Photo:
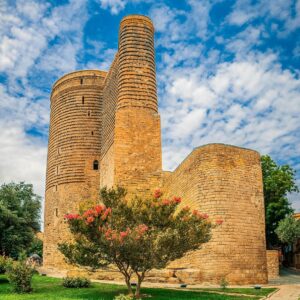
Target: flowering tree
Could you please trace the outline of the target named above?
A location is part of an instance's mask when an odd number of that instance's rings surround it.
[[[170,262],[183,256],[186,252],[197,249],[202,244],[208,241],[211,235],[211,228],[215,226],[208,218],[208,214],[203,214],[196,210],[192,211],[187,207],[181,209],[177,206],[181,203],[181,198],[164,199],[160,190],[156,190],[152,199],[145,199],[135,198],[128,202],[125,199],[126,191],[122,188],[108,190],[101,189],[101,197],[103,204],[98,205],[79,214],[69,214],[65,216],[71,231],[74,236],[74,243],[59,244],[60,251],[64,254],[69,263],[90,267],[95,270],[113,263],[123,275],[130,294],[132,294],[131,281],[133,274],[137,277],[136,297],[140,298],[140,288],[147,272],[154,268],[164,268]],[[221,224],[221,219],[215,223]]]

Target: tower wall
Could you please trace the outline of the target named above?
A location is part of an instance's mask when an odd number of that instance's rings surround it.
[[[120,24],[119,39],[118,93],[117,108],[115,119],[115,130],[114,151],[115,163],[114,167],[115,173],[115,184],[125,186],[129,192],[139,193],[159,186],[161,175],[161,144],[160,121],[157,104],[156,83],[154,51],[154,30],[153,25],[150,19],[146,17],[137,15],[133,15],[124,18]]]
[[[57,243],[67,240],[69,235],[64,219],[66,213],[78,211],[80,204],[86,200],[96,201],[99,193],[99,181],[100,174],[99,170],[94,170],[93,165],[95,160],[100,161],[100,152],[101,148],[100,137],[102,102],[102,89],[106,72],[90,70],[74,72],[64,76],[54,84],[51,96],[51,110],[46,181],[45,212],[44,266],[49,267],[62,267],[64,263],[63,258],[57,249]]]
[[[101,168],[100,187],[112,187],[114,183],[114,149],[115,127],[115,118],[117,102],[118,94],[118,77],[119,57],[118,53],[117,53],[111,66],[104,83],[103,94],[102,126],[101,133]]]
[[[225,223],[213,230],[212,239],[199,250],[193,252],[181,259],[170,264],[168,268],[193,269],[198,271],[191,274],[196,278],[185,278],[195,282],[212,282],[219,283],[224,276],[231,284],[267,283],[264,205],[261,167],[259,154],[251,150],[220,144],[211,144],[195,149],[166,180],[164,190],[170,195],[177,195],[183,197],[183,206],[189,205],[193,209],[198,209],[202,212],[208,214],[213,222],[217,219],[223,219]]]

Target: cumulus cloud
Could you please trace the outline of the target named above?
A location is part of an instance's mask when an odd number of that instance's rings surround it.
[[[135,3],[144,2],[142,3],[152,2],[152,0],[112,0],[98,0],[102,9],[106,9],[109,10],[112,15],[116,15],[120,13],[121,11],[125,9],[126,5],[131,3]]]
[[[15,2],[6,1],[0,3],[0,76],[5,79],[0,85],[0,124],[1,128],[0,137],[0,183],[15,181],[24,181],[32,183],[36,192],[42,196],[44,195],[47,147],[47,139],[49,119],[49,92],[52,82],[63,73],[73,70],[78,66],[78,54],[82,49],[82,37],[84,25],[88,18],[85,0],[71,0],[66,4],[54,7],[47,3],[31,0],[19,0]]]
[[[227,18],[228,22],[232,25],[241,26],[251,21],[255,20],[266,25],[271,24],[270,28],[277,34],[280,36],[286,35],[294,31],[300,27],[300,0],[285,0],[269,1],[261,0],[254,3],[250,0],[237,0],[232,11]]]
[[[300,178],[300,166],[294,162],[299,161],[300,129],[299,117],[300,113],[300,81],[296,71],[285,68],[281,62],[280,49],[265,49],[264,44],[274,28],[268,28],[263,24],[251,23],[259,16],[268,20],[275,19],[284,24],[280,31],[292,32],[296,27],[289,26],[289,20],[294,20],[297,14],[291,16],[289,4],[281,0],[270,9],[266,1],[260,1],[257,7],[246,1],[237,1],[232,11],[221,26],[233,25],[244,26],[233,35],[225,35],[221,29],[213,29],[211,34],[207,29],[211,21],[209,15],[212,5],[208,4],[205,8],[198,7],[199,19],[203,18],[205,22],[197,25],[191,17],[189,21],[184,17],[186,13],[162,4],[152,9],[151,14],[158,29],[157,42],[163,53],[158,68],[159,96],[162,117],[163,139],[163,161],[165,169],[172,170],[197,146],[209,143],[225,143],[254,149],[263,154],[270,154],[277,161],[289,163],[299,172],[296,178]],[[205,45],[206,41],[214,38],[218,46],[213,49]],[[202,33],[196,40],[190,33],[202,27]],[[298,195],[291,195],[291,201],[295,202]],[[190,6],[198,3],[190,1]],[[181,27],[180,37],[177,33]],[[214,30],[217,34],[213,38]],[[266,15],[269,9],[271,14]],[[297,48],[293,51],[297,54]]]

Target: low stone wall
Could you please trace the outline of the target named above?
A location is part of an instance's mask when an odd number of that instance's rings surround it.
[[[146,274],[145,282],[158,283],[165,283],[178,284],[182,283],[189,284],[196,284],[203,283],[202,278],[201,271],[197,269],[169,269],[155,270],[155,269]],[[105,270],[101,270],[94,272],[88,272],[84,270],[78,269],[72,269],[67,272],[67,276],[79,276],[88,277],[92,279],[101,280],[115,281],[119,282],[124,280],[123,275],[115,268]],[[135,276],[133,276],[133,281],[135,280]]]
[[[279,277],[279,252],[276,250],[267,250],[267,264],[268,276],[268,280],[273,279],[275,279]]]

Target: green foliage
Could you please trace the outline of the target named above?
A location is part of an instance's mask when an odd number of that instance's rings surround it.
[[[222,277],[221,281],[220,282],[220,286],[223,290],[227,288],[228,284],[228,282],[225,277]]]
[[[15,262],[8,264],[6,268],[6,274],[11,285],[12,285],[13,291],[13,292],[20,293],[28,293],[32,291],[31,282],[34,271],[31,267],[26,265],[25,261],[15,261]]]
[[[279,166],[272,160],[270,156],[266,155],[261,157],[262,168],[263,176],[264,198],[265,202],[266,220],[266,234],[267,244],[269,248],[280,244],[278,237],[275,232],[276,227],[277,228],[280,221],[293,212],[293,211],[287,197],[288,193],[295,192],[299,191],[297,186],[295,182],[295,172],[289,165],[285,165]]]
[[[12,257],[17,258],[20,251],[29,248],[34,238],[35,234],[40,228],[40,221],[41,199],[40,197],[33,193],[33,186],[22,182],[18,184],[13,183],[5,184],[0,187],[0,254]]]
[[[6,271],[7,265],[11,263],[13,261],[10,258],[6,257],[0,255],[0,274],[4,274]]]
[[[27,256],[29,256],[33,254],[38,254],[42,259],[43,255],[43,242],[39,239],[36,237],[35,236],[29,247],[27,250]]]
[[[113,299],[116,300],[131,300],[134,298],[130,295],[127,295],[121,294],[117,296]]]
[[[207,215],[196,211],[191,212],[189,208],[179,209],[180,198],[176,197],[172,199],[163,199],[160,191],[156,191],[154,197],[150,199],[135,198],[130,201],[125,200],[126,193],[124,189],[118,188],[109,190],[105,189],[101,190],[101,199],[104,205],[98,205],[82,213],[65,215],[75,242],[60,244],[59,248],[69,263],[90,267],[94,269],[112,264],[116,265],[119,270],[123,275],[130,295],[132,292],[130,279],[134,273],[137,277],[136,297],[139,297],[140,287],[146,273],[154,268],[163,268],[170,262],[183,256],[186,252],[197,249],[202,244],[208,241],[211,236],[211,230],[215,225],[210,222]]]
[[[90,287],[91,283],[92,282],[88,279],[84,277],[64,277],[63,280],[62,285],[67,288],[86,288]]]
[[[292,244],[297,241],[300,237],[300,220],[295,219],[292,215],[291,215],[280,221],[278,226],[276,230],[275,231],[278,236],[279,240],[284,243],[291,244]]]

